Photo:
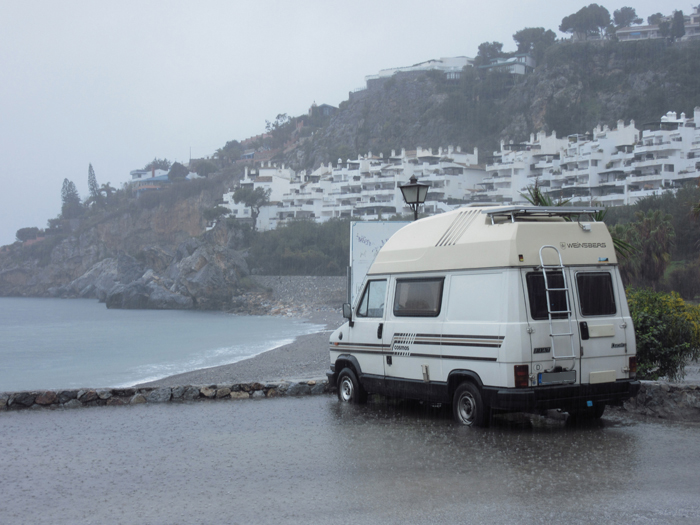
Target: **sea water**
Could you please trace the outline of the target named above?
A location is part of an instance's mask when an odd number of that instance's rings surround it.
[[[97,301],[76,299],[72,300],[27,298],[0,298],[0,392],[7,391],[93,387],[124,387],[192,370],[237,362],[292,341],[298,336],[319,331],[323,326],[310,324],[298,319],[261,316],[240,316],[219,312],[160,310],[109,310]]]

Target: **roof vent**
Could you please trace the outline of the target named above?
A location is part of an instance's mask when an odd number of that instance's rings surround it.
[[[470,210],[464,210],[458,213],[454,220],[436,244],[436,247],[452,246],[456,244],[473,220],[479,214],[480,210],[472,209]]]

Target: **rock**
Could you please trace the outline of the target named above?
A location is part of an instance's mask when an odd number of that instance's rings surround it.
[[[276,389],[274,388],[270,388],[265,391],[265,396],[269,398],[278,397],[278,393]]]
[[[235,392],[235,391],[230,393],[230,397],[233,399],[247,399],[251,396],[246,392],[241,391]]]
[[[0,395],[0,409],[2,409],[6,408],[8,400],[9,400],[9,396],[5,394],[1,394],[3,395]]]
[[[122,284],[115,285],[108,293],[105,301],[107,308],[138,309],[146,309],[147,307],[149,296],[145,285],[139,282],[133,282],[126,285]]]
[[[29,407],[33,405],[35,401],[37,394],[33,392],[20,392],[10,396],[8,402],[8,406],[15,408]]]
[[[146,398],[144,395],[140,394],[134,394],[129,401],[130,404],[141,404],[146,403]]]
[[[177,386],[179,387],[174,387],[172,390],[172,399],[174,400],[178,400],[182,398],[184,393],[185,393],[186,387],[184,386]]]
[[[46,391],[36,396],[35,403],[42,405],[50,405],[56,402],[58,397],[56,393],[52,391]]]
[[[107,400],[106,405],[113,406],[120,406],[125,404],[125,402],[122,398],[112,397]]]
[[[78,408],[82,407],[83,406],[81,402],[76,399],[70,399],[70,400],[64,403],[63,402],[63,407],[67,409]]]
[[[146,396],[146,400],[151,403],[162,403],[167,402],[170,400],[172,393],[170,388],[165,387],[163,388],[159,388],[152,391]]]
[[[229,396],[231,393],[231,389],[227,387],[225,387],[217,389],[216,394],[216,398],[221,398]]]
[[[322,383],[315,384],[311,389],[311,394],[313,395],[317,395],[324,394],[327,390],[328,386],[326,382],[322,382]]]
[[[289,386],[287,390],[286,394],[292,396],[309,395],[311,392],[311,388],[307,384],[303,383],[296,383]]]
[[[200,390],[197,388],[192,386],[188,386],[185,390],[182,396],[183,400],[190,401],[191,401],[198,398],[200,394]]]
[[[108,258],[100,261],[94,265],[85,273],[66,286],[64,292],[71,296],[75,296],[85,298],[96,298],[102,302],[104,302],[107,292],[116,284],[119,279],[118,274],[118,259]]]
[[[216,387],[202,387],[200,390],[201,395],[207,398],[213,398],[216,394]]]
[[[79,390],[77,397],[80,402],[85,403],[98,399],[98,395],[96,391],[91,389],[92,390]]]
[[[113,394],[111,390],[107,389],[100,389],[96,391],[96,392],[99,398],[99,399],[106,400],[111,398]]]
[[[191,309],[194,305],[193,299],[173,292],[155,283],[149,283],[147,286],[148,296],[147,307],[151,309]]]
[[[129,397],[133,396],[136,392],[136,388],[121,388],[119,389],[112,389],[112,394],[113,396],[122,397]]]
[[[63,390],[65,391],[60,391],[58,394],[58,402],[62,404],[64,404],[73,399],[76,399],[78,395],[78,391],[76,390]]]

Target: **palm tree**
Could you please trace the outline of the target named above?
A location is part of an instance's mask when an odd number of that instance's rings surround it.
[[[675,231],[671,222],[671,215],[664,215],[661,210],[635,213],[636,221],[627,225],[616,225],[614,230],[615,234],[634,247],[634,257],[621,261],[620,268],[624,280],[629,284],[636,286],[650,286],[656,289],[660,280],[663,276],[671,258],[670,253],[675,235]]]
[[[615,228],[609,228],[614,247],[619,258],[626,259],[634,255],[637,251],[635,247],[624,239],[620,233],[622,230]],[[597,212],[593,215],[593,219],[597,222],[604,222],[608,209],[604,209]]]
[[[106,183],[101,185],[99,192],[100,194],[104,194],[104,195],[108,200],[116,191],[116,189],[112,187],[111,186],[109,182]]]
[[[535,206],[551,207],[558,206],[563,206],[569,203],[571,199],[561,200],[555,202],[551,196],[547,193],[542,192],[539,186],[538,180],[536,178],[534,186],[527,186],[527,194],[520,194],[529,202]]]

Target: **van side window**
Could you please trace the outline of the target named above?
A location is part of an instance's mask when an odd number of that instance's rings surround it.
[[[366,286],[364,293],[358,307],[356,314],[357,317],[379,318],[383,317],[384,311],[384,306],[386,294],[386,280],[378,280],[376,281],[369,281]]]
[[[540,272],[530,272],[526,277],[530,309],[531,315],[533,319],[538,320],[548,319],[549,315],[547,304],[547,294],[545,288],[544,275]],[[561,312],[567,310],[566,292],[562,291],[549,291],[551,312],[557,311]],[[547,277],[549,288],[563,288],[564,284],[563,276],[561,272],[548,272]],[[552,314],[552,318],[556,319],[567,318],[566,313]]]
[[[425,279],[411,279],[397,280],[393,311],[395,316],[426,317],[436,317],[440,314],[443,290],[444,278],[429,278]]]
[[[581,272],[576,275],[581,313],[584,316],[592,316],[615,315],[616,309],[611,274],[606,272],[597,273],[587,272]]]

